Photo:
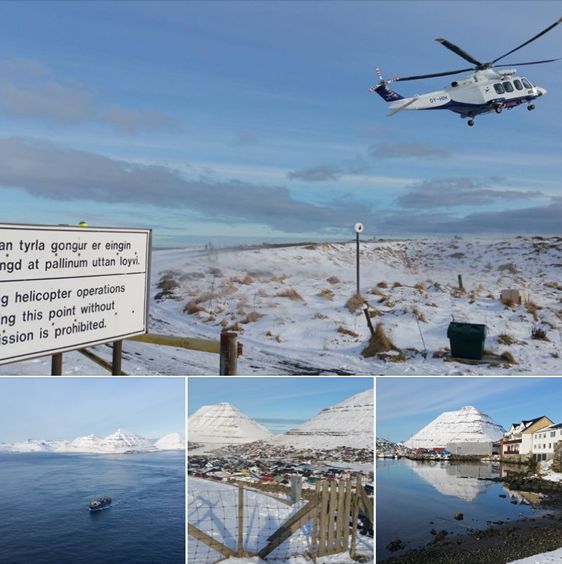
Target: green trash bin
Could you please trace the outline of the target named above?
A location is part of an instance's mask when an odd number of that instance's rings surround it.
[[[447,336],[450,342],[451,356],[459,358],[464,358],[468,359],[481,360],[484,353],[484,347],[486,336],[486,325],[482,324],[465,323],[453,321],[448,325]]]

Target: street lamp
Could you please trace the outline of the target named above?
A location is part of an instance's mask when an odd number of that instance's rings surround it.
[[[364,227],[362,223],[359,222],[355,224],[354,229],[356,233],[356,294],[360,297],[360,257],[359,236],[362,231],[363,231]]]

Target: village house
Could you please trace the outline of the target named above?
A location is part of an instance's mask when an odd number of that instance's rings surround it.
[[[545,416],[541,416],[530,420],[523,420],[518,423],[513,423],[500,442],[500,455],[502,461],[516,463],[525,463],[533,457],[533,433],[555,424],[552,420]]]
[[[556,443],[562,441],[562,423],[554,425],[551,425],[534,432],[532,435],[532,453],[535,460],[539,461],[552,460]]]

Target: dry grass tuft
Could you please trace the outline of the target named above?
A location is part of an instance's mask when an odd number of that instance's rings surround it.
[[[301,295],[293,288],[289,288],[286,290],[284,290],[276,294],[276,296],[281,297],[285,297],[292,300],[297,301],[297,300],[304,301]]]
[[[347,301],[345,305],[349,312],[353,313],[357,311],[362,308],[365,302],[364,298],[357,294],[353,294]]]
[[[168,298],[173,297],[174,290],[178,288],[179,284],[171,275],[167,274],[167,275],[162,276],[157,285],[157,286],[161,291],[157,293],[154,297],[155,300],[167,299]]]
[[[360,335],[357,333],[347,328],[342,325],[340,325],[337,329],[338,333],[350,336],[356,338]]]
[[[507,297],[509,298],[504,298],[502,301],[506,308],[513,308],[517,306],[518,305],[513,298]]]
[[[268,297],[269,294],[267,292],[264,288],[260,288],[257,292],[257,295],[261,297]]]
[[[530,300],[525,303],[525,307],[528,313],[532,315],[534,320],[537,321],[539,320],[538,311],[542,309],[542,307],[537,305],[536,303]]]
[[[412,314],[421,322],[427,322],[427,320],[424,314],[419,310],[417,306],[413,306],[412,310]]]
[[[260,318],[264,316],[264,315],[256,311],[255,311],[248,313],[244,319],[242,321],[243,324],[247,324],[252,323],[256,321]]]
[[[327,288],[324,288],[326,289],[321,290],[318,295],[321,297],[328,299],[334,299],[332,298],[336,295],[335,294],[331,289]]]
[[[334,285],[339,283],[341,282],[339,278],[338,277],[334,275],[335,276],[330,276],[326,281],[330,284]]]
[[[515,339],[509,335],[507,334],[500,334],[497,339],[500,344],[504,345],[509,346],[515,343]]]
[[[547,332],[545,328],[540,326],[536,326],[532,328],[531,335],[532,339],[537,340],[549,341],[547,334]]]
[[[376,287],[379,288],[388,288],[388,283],[385,281],[381,281],[377,283]]]
[[[500,356],[506,363],[511,364],[518,364],[514,357],[513,356],[510,351],[504,351]]]
[[[195,314],[199,312],[206,311],[204,307],[198,304],[196,300],[189,300],[185,305],[183,309],[184,312],[191,315]]]
[[[418,282],[412,287],[415,289],[419,291],[420,292],[424,292],[426,289],[426,287],[424,283],[422,282]]]
[[[393,289],[396,288],[402,287],[403,285],[403,284],[397,281],[395,281],[392,286]]]
[[[378,322],[375,329],[375,334],[371,336],[369,344],[362,352],[362,357],[371,357],[391,351],[401,352],[399,350],[385,333],[382,323]]]
[[[386,297],[386,294],[380,290],[376,287],[372,288],[369,291],[370,294],[375,295],[382,297]]]
[[[369,307],[368,312],[369,317],[372,318],[382,316],[383,314],[381,311],[375,308],[371,307]]]

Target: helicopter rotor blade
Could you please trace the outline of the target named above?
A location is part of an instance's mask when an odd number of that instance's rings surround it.
[[[498,65],[494,65],[495,68],[504,67],[518,67],[520,66],[531,65],[553,62],[561,59],[559,58],[554,58],[556,59],[552,59],[537,61],[521,63],[503,64]]]
[[[394,81],[404,81],[417,80],[421,79],[438,77],[452,75],[473,70],[473,67],[466,68],[452,71],[441,72],[437,73],[420,75],[403,77],[396,77],[391,80]]]
[[[492,61],[493,64],[500,60],[527,45],[539,38],[551,30],[555,27],[562,22],[562,16],[561,18],[539,33],[530,39],[523,43],[517,47],[504,54]]]
[[[436,38],[435,41],[439,42],[445,47],[461,57],[471,63],[478,67],[480,67],[484,64],[477,60],[468,53],[456,45],[443,38]]]

